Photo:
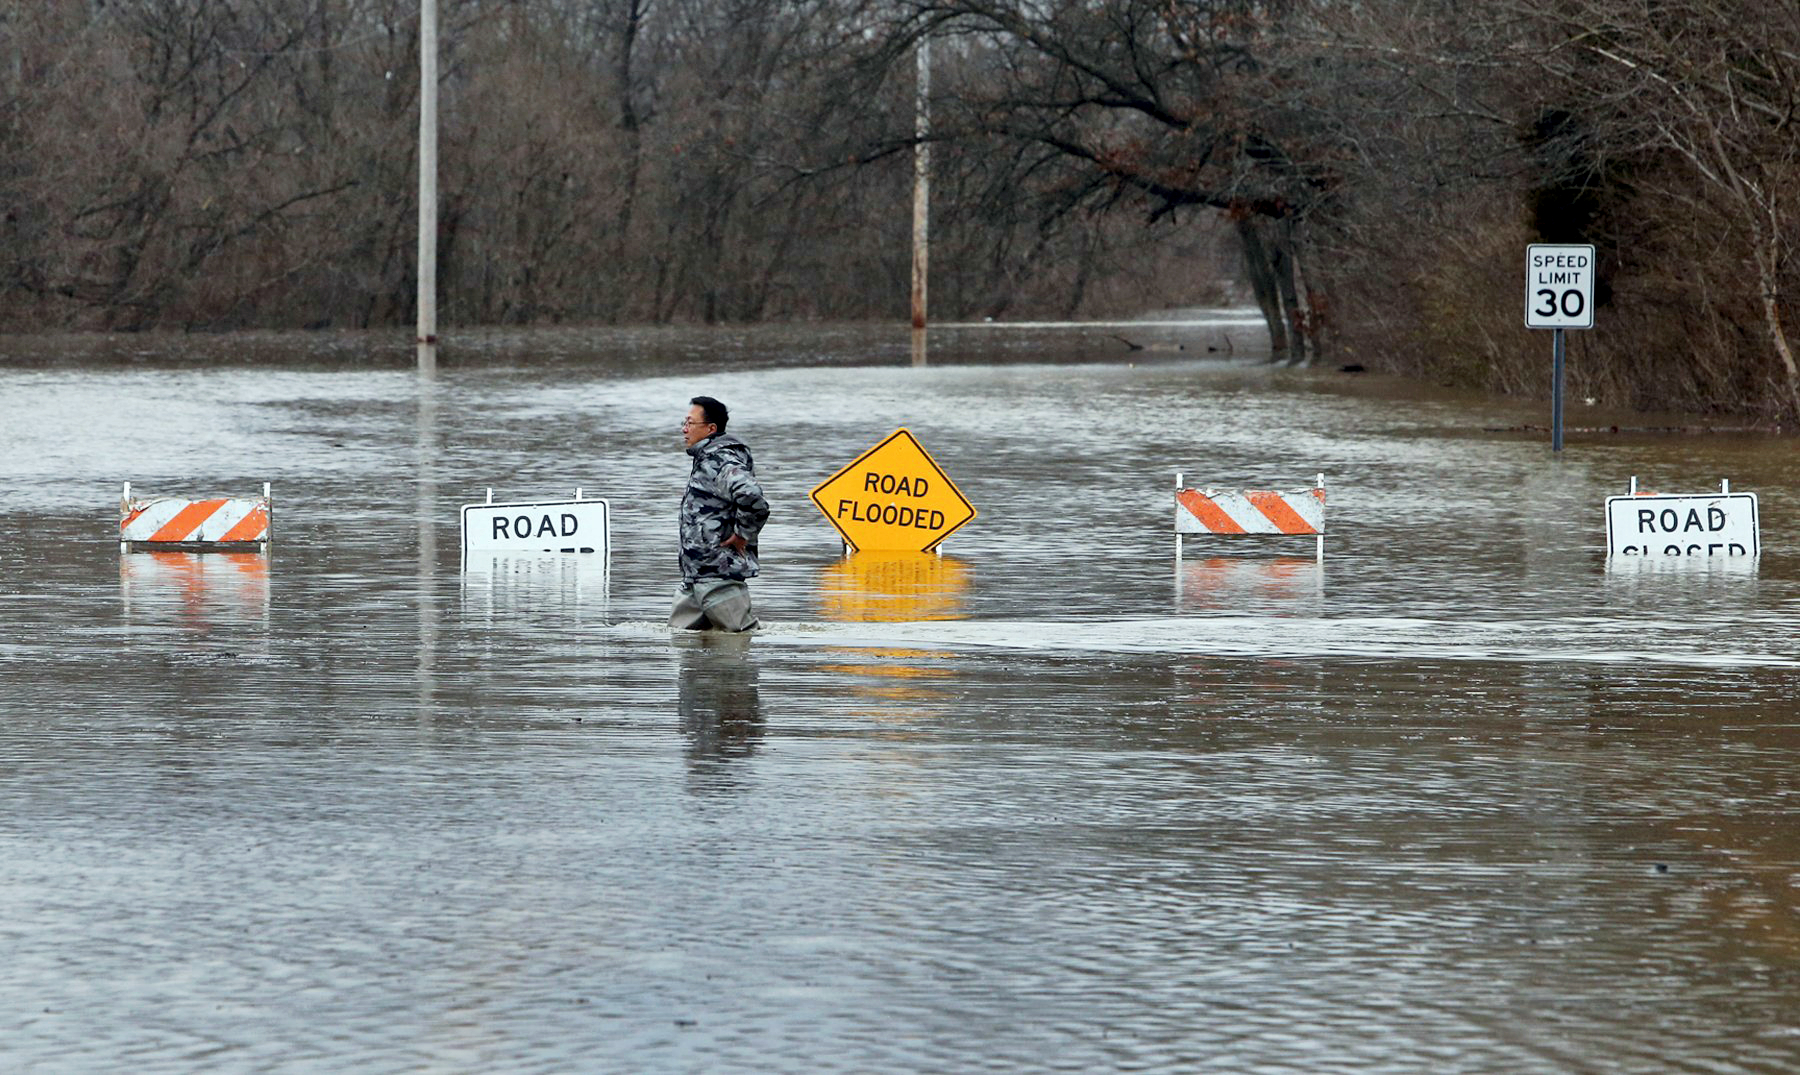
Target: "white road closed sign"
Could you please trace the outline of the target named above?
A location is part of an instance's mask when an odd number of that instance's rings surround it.
[[[576,499],[572,500],[466,504],[462,509],[462,546],[465,559],[474,553],[595,553],[608,556],[609,527],[608,502],[603,499]]]
[[[1529,328],[1591,329],[1593,325],[1593,303],[1595,272],[1595,248],[1591,245],[1564,245],[1532,244],[1527,247],[1526,324]]]
[[[1757,494],[1751,493],[1721,493],[1709,495],[1642,495],[1609,497],[1606,503],[1608,556],[1629,557],[1757,557],[1760,552]]]

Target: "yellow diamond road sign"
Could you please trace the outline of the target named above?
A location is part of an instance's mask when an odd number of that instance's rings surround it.
[[[977,515],[975,509],[906,428],[901,428],[813,489],[810,497],[851,547],[857,550],[928,551]]]

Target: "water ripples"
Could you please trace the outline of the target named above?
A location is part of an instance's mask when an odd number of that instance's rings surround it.
[[[1520,424],[1518,407],[1454,398],[1404,399],[1314,375],[1183,356],[1120,364],[1105,332],[969,327],[935,337],[932,366],[912,367],[904,338],[861,329],[620,332],[599,345],[576,332],[484,335],[433,381],[367,365],[355,340],[333,342],[309,369],[49,365],[0,373],[19,420],[0,434],[14,477],[0,501],[0,916],[0,1066],[32,1070],[987,1071],[1788,1071],[1800,1063],[1796,684],[1795,486],[1786,442],[1577,442],[1557,461],[1538,443],[1478,431]],[[673,431],[688,396],[709,389],[731,403],[777,509],[755,593],[767,627],[753,638],[667,634],[673,511],[685,468]],[[910,427],[982,512],[940,558],[843,557],[806,491],[898,425]],[[1717,480],[1763,492],[1766,556],[1736,573],[1609,565],[1599,553],[1600,503],[1634,473],[1667,489]],[[120,480],[150,491],[274,482],[278,534],[272,558],[120,555],[107,539]],[[503,497],[585,492],[613,500],[613,570],[556,562],[459,563],[455,513],[491,486]],[[1196,484],[1302,486],[1324,471],[1333,515],[1325,547],[1193,541],[1177,566],[1168,528],[1174,471]],[[1161,325],[1144,333],[1204,345],[1215,328]],[[148,412],[206,427],[200,438],[131,420]]]

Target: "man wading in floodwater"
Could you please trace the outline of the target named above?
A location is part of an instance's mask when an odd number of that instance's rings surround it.
[[[683,578],[669,622],[673,628],[745,631],[758,627],[745,579],[758,575],[757,538],[770,510],[754,474],[751,452],[742,441],[725,433],[730,414],[716,398],[694,397],[682,429],[692,467],[679,515],[680,544],[679,560]]]

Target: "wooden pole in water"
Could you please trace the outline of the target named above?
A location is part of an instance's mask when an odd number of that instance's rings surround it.
[[[930,64],[929,37],[921,37],[917,45],[916,64],[915,177],[913,207],[913,229],[911,322],[913,329],[923,329],[927,323],[927,297],[930,151],[929,145],[930,121],[929,110]]]
[[[436,342],[437,181],[438,177],[437,113],[438,109],[438,21],[436,0],[420,0],[420,96],[418,174],[417,297],[417,344],[433,346]]]

